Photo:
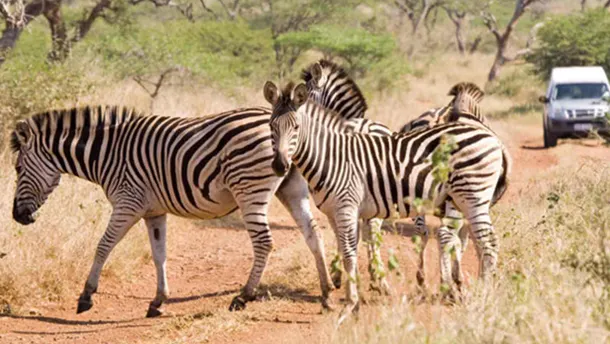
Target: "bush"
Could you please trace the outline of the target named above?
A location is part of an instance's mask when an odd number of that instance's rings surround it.
[[[543,78],[547,79],[550,75],[552,68],[566,66],[579,66],[602,65],[608,72],[610,68],[610,14],[603,9],[589,11],[582,14],[556,17],[546,23],[538,32],[538,45],[526,59],[534,65],[535,72]]]
[[[321,52],[328,58],[339,57],[345,60],[349,65],[349,69],[363,74],[371,65],[377,63],[390,56],[396,48],[395,40],[388,34],[373,34],[363,29],[351,28],[342,28],[334,26],[318,25],[307,31],[301,31],[286,33],[277,38],[277,42],[282,45],[307,50],[313,49]]]
[[[88,71],[89,65],[87,61],[69,58],[64,64],[49,63],[46,59],[51,44],[48,33],[39,26],[33,26],[29,32],[23,34],[15,49],[11,52],[0,70],[0,135],[13,128],[14,121],[23,118],[40,111],[61,106],[67,101],[75,102],[82,95],[91,90],[93,82],[88,79]]]

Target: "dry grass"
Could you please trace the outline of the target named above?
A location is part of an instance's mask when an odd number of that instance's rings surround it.
[[[473,285],[463,304],[430,311],[430,320],[420,317],[422,305],[415,305],[406,299],[397,300],[389,305],[369,308],[358,319],[336,331],[332,330],[332,318],[326,328],[332,333],[328,339],[336,343],[470,343],[474,342],[525,343],[602,343],[610,341],[610,322],[608,317],[610,304],[610,241],[610,203],[607,192],[610,187],[608,176],[610,165],[587,164],[578,168],[554,172],[536,181],[540,191],[522,199],[516,204],[499,206],[495,211],[497,229],[502,238],[501,257],[498,273],[493,284],[487,286]]]

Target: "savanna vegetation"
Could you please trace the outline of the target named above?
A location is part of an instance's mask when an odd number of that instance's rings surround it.
[[[0,183],[1,187],[0,248],[0,312],[20,314],[41,303],[75,298],[83,284],[99,237],[105,228],[110,208],[101,192],[92,185],[67,177],[43,206],[36,224],[25,228],[11,220],[15,173],[6,138],[16,120],[45,109],[97,102],[134,106],[159,115],[199,116],[244,106],[265,105],[260,92],[265,81],[297,79],[303,67],[324,56],[344,65],[362,88],[370,105],[369,116],[395,128],[430,108],[446,104],[449,87],[460,81],[473,81],[486,89],[483,107],[503,139],[518,135],[507,128],[523,122],[539,124],[541,107],[537,101],[552,66],[601,64],[610,73],[610,23],[609,2],[593,0],[398,0],[394,1],[344,0],[89,0],[0,0],[0,17],[4,22],[0,43]],[[575,161],[531,178],[510,202],[501,203],[493,210],[501,240],[500,267],[493,285],[484,287],[473,282],[463,302],[435,311],[433,320],[425,323],[418,318],[419,302],[399,291],[410,287],[412,274],[392,275],[391,281],[398,294],[384,302],[368,306],[361,316],[336,330],[331,315],[323,316],[321,327],[326,334],[321,341],[383,343],[412,342],[431,343],[512,342],[607,342],[610,338],[610,200],[607,162],[579,163]],[[151,258],[143,224],[137,225],[112,254],[102,276],[129,282]],[[248,316],[220,313],[216,316],[176,318],[177,332],[199,339],[219,322],[240,324]],[[265,283],[314,285],[318,282],[311,267],[301,269],[299,265],[268,271]],[[194,222],[194,226],[234,226],[235,219],[230,218],[212,222]],[[332,241],[328,245],[329,260],[334,247]]]

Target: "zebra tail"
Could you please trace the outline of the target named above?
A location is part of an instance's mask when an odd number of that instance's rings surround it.
[[[503,171],[498,181],[492,198],[491,205],[493,205],[499,201],[504,194],[509,184],[509,176],[511,172],[512,168],[512,159],[506,147],[502,144],[503,169]]]

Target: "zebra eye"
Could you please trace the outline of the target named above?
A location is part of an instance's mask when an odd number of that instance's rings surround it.
[[[299,124],[295,124],[294,129],[297,130],[301,127],[300,126]]]

